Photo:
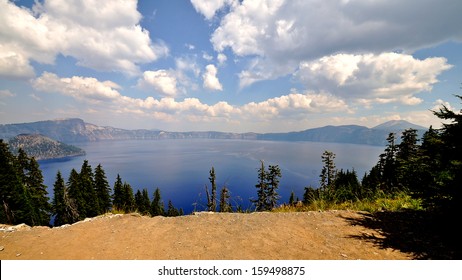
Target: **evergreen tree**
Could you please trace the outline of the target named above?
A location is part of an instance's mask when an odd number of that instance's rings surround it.
[[[18,175],[21,181],[22,186],[23,190],[19,193],[21,193],[22,206],[21,209],[18,209],[20,213],[22,213],[21,221],[27,224],[32,226],[37,225],[41,225],[40,220],[40,216],[38,210],[34,207],[31,184],[30,179],[30,159],[24,151],[23,149],[19,148],[18,152],[18,156],[13,156],[13,162],[15,166],[15,171]]]
[[[209,173],[210,175],[209,180],[211,184],[211,196],[210,196],[208,191],[208,187],[206,185],[206,193],[208,204],[207,204],[209,212],[210,211],[215,212],[216,210],[216,188],[217,190],[216,181],[216,177],[214,167],[212,167]]]
[[[324,151],[324,152],[321,157],[324,165],[321,171],[320,179],[320,185],[322,190],[328,193],[332,193],[334,191],[333,188],[333,183],[335,179],[336,171],[335,162],[334,164],[335,154],[332,152],[328,151]]]
[[[230,196],[228,188],[225,186],[222,187],[220,194],[220,202],[219,209],[220,207],[220,212],[232,212],[232,208],[230,203],[229,200]]]
[[[289,200],[289,205],[295,205],[295,195],[293,191],[292,190]]]
[[[419,147],[417,143],[417,130],[413,129],[408,129],[402,132],[401,141],[397,148],[396,159],[396,174],[400,189],[405,190],[415,190],[422,184],[420,175],[421,171],[420,166],[421,166],[419,154]]]
[[[29,158],[25,152],[22,148],[18,148],[18,154],[16,158],[16,168],[22,182],[22,183],[26,184],[27,182],[27,178],[28,172],[30,168],[30,163]]]
[[[107,180],[107,178],[101,164],[100,164],[95,168],[94,180],[96,195],[97,196],[99,209],[98,210],[98,214],[103,214],[110,210],[112,205],[111,200],[111,189]]]
[[[79,175],[77,171],[74,169],[72,169],[69,176],[67,183],[68,194],[69,198],[73,203],[76,209],[76,213],[78,214],[79,219],[83,219],[86,217],[85,212],[85,202],[83,197],[82,192]]]
[[[150,213],[151,202],[149,196],[148,190],[147,189],[143,189],[142,194],[142,204],[143,212],[141,212],[145,215],[149,215]]]
[[[21,147],[18,151],[18,155],[15,161],[16,171],[21,180],[23,187],[25,208],[21,209],[25,214],[27,211],[24,222],[32,226],[37,225],[49,225],[50,219],[50,207],[48,195],[47,188],[43,183],[43,176],[38,163],[33,157],[30,159]]]
[[[385,153],[381,155],[381,160],[380,164],[381,168],[381,181],[383,182],[382,189],[384,191],[387,193],[395,192],[398,188],[397,165],[396,157],[397,151],[397,147],[395,143],[395,133],[390,133],[387,139],[388,144],[385,149]]]
[[[154,216],[161,216],[165,215],[164,205],[162,200],[161,198],[160,189],[158,188],[157,187],[154,193],[153,198],[151,205],[151,215]]]
[[[335,194],[335,199],[340,202],[346,201],[350,201],[360,199],[363,197],[361,190],[361,186],[359,182],[355,171],[345,170],[344,172],[342,168],[341,170],[337,172],[336,177],[334,183]]]
[[[462,110],[458,113],[451,110],[446,106],[443,105],[439,110],[433,112],[436,116],[443,120],[450,121],[449,123],[443,123],[443,127],[441,130],[441,139],[444,144],[441,149],[441,168],[438,175],[444,183],[440,186],[439,190],[442,206],[448,208],[450,212],[453,209],[457,209],[462,203],[462,122]],[[456,97],[462,100],[462,96],[456,94]]]
[[[264,162],[265,161],[261,160],[261,166],[258,170],[258,182],[256,186],[257,190],[257,199],[251,201],[255,204],[256,208],[256,211],[264,211],[265,209],[267,198],[267,173],[265,169]]]
[[[282,176],[281,171],[278,165],[269,165],[267,175],[267,181],[266,210],[270,210],[274,209],[277,205],[278,199],[280,198],[277,192],[278,186],[279,188],[280,179]]]
[[[48,197],[47,186],[43,184],[44,179],[38,163],[34,157],[30,158],[28,167],[29,169],[26,178],[25,186],[27,187],[31,197],[31,203],[34,210],[36,216],[38,220],[33,225],[49,225],[50,221],[50,214],[51,208]]]
[[[100,208],[97,195],[96,196],[94,176],[93,174],[92,167],[89,165],[88,160],[84,160],[81,169],[79,176],[80,185],[82,190],[81,194],[84,202],[84,208],[83,210],[85,217],[92,217],[97,216],[100,212],[99,210]]]
[[[64,198],[65,188],[65,184],[60,171],[58,171],[56,176],[56,180],[54,184],[53,192],[52,207],[52,212],[54,216],[54,226],[59,226],[67,223],[67,221],[65,221],[65,207]]]
[[[151,204],[148,193],[147,189],[143,189],[142,192],[139,190],[138,189],[135,195],[135,203],[137,211],[143,215],[147,215],[150,214],[150,208]]]
[[[430,126],[429,130],[425,132],[422,138],[422,143],[419,150],[420,156],[420,167],[421,171],[419,175],[421,185],[412,190],[417,197],[424,199],[424,203],[431,207],[435,206],[432,198],[438,197],[439,191],[445,183],[445,178],[448,177],[444,175],[447,171],[442,172],[442,165],[443,167],[442,158],[443,148],[444,144],[439,131]]]
[[[23,183],[24,173],[17,158],[10,152],[7,144],[0,139],[0,201],[1,204],[0,217],[0,223],[11,224],[26,223],[33,226],[39,218],[37,217],[31,202],[31,196],[28,190]]]
[[[72,199],[70,199],[69,195],[60,171],[58,171],[54,185],[54,193],[52,203],[52,212],[54,216],[54,226],[58,226],[66,224],[70,224],[78,221],[79,217],[77,210]]]
[[[113,187],[114,192],[113,201],[113,209],[117,211],[122,211],[123,209],[124,202],[123,191],[123,185],[122,180],[119,174],[118,173],[116,180],[116,181],[114,184],[114,189]]]
[[[261,161],[261,166],[258,170],[258,184],[256,185],[257,191],[257,199],[252,201],[256,207],[256,211],[272,210],[277,204],[279,197],[277,190],[279,186],[279,180],[282,175],[278,165],[271,166],[273,165],[269,165],[268,172],[265,168],[264,161]]]
[[[142,214],[143,210],[142,194],[140,190],[138,189],[135,194],[134,197],[135,201],[135,205],[136,211],[137,211]]]
[[[377,191],[381,185],[382,179],[381,170],[377,164],[376,166],[372,167],[370,171],[363,176],[361,183],[363,197],[367,197],[370,198],[374,197],[377,193]]]
[[[126,182],[124,182],[122,189],[123,205],[122,209],[125,213],[129,213],[135,210],[135,203],[133,191],[131,185]]]
[[[170,200],[169,199],[168,206],[168,207],[166,215],[169,217],[175,217],[180,215],[180,211],[176,208],[174,206],[172,201]]]

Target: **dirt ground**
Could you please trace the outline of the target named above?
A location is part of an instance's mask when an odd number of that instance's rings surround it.
[[[214,213],[202,212],[180,217],[146,217],[135,214],[101,216],[77,223],[56,228],[0,225],[0,259],[5,260],[37,259],[54,260],[91,260],[95,259],[110,260],[140,259],[149,260],[169,260],[173,259],[188,260],[328,260],[348,259],[353,260],[407,260],[413,258],[412,254],[381,246],[371,240],[380,240],[384,237],[379,230],[367,227],[353,221],[361,219],[364,213],[348,211],[327,211],[323,212],[268,213],[239,214],[235,213]]]

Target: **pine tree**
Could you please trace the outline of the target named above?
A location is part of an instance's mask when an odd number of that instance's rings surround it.
[[[56,176],[56,180],[54,184],[53,191],[52,208],[52,212],[54,216],[54,224],[55,226],[59,226],[67,223],[64,218],[65,212],[64,196],[65,188],[65,184],[60,171],[58,171]]]
[[[289,200],[289,205],[295,205],[295,195],[293,191],[292,190]]]
[[[147,189],[143,189],[142,191],[138,190],[137,191],[135,195],[135,202],[136,208],[139,213],[143,215],[147,215],[150,214],[150,201]]]
[[[154,216],[161,216],[165,215],[164,205],[162,200],[161,197],[160,189],[158,188],[157,187],[154,193],[153,198],[151,205],[151,215]]]
[[[372,167],[370,171],[364,175],[361,181],[361,185],[363,193],[363,196],[371,197],[375,196],[382,183],[382,178],[381,169],[378,164],[377,165]]]
[[[383,186],[382,190],[388,193],[392,193],[398,190],[397,164],[396,156],[397,154],[397,146],[395,143],[395,133],[390,133],[387,139],[388,144],[385,149],[385,153],[382,155],[381,170]]]
[[[425,132],[422,138],[422,143],[419,150],[420,154],[420,165],[421,171],[419,175],[422,184],[418,187],[412,190],[414,194],[423,199],[425,204],[430,207],[434,206],[433,198],[437,197],[442,185],[444,185],[446,176],[442,176],[443,158],[442,156],[444,144],[439,131],[430,126],[429,130]]]
[[[150,214],[150,210],[151,202],[149,196],[148,190],[147,189],[143,189],[142,194],[142,204],[143,212],[141,212],[145,215],[149,215]]]
[[[230,203],[229,202],[230,195],[229,192],[228,188],[225,186],[223,186],[222,190],[221,188],[220,198],[220,202],[219,209],[220,207],[220,212],[232,212],[232,208]]]
[[[350,170],[343,171],[342,169],[336,173],[336,177],[334,183],[335,194],[335,199],[340,202],[357,200],[362,198],[362,190],[355,170],[350,171]]]
[[[211,184],[211,196],[210,196],[208,191],[208,187],[206,185],[206,192],[208,204],[207,203],[208,209],[208,211],[216,212],[216,201],[217,203],[216,196],[216,188],[217,190],[216,181],[216,177],[214,167],[212,167],[209,173],[210,175],[209,180]]]
[[[279,188],[280,179],[282,176],[281,171],[278,165],[269,165],[267,175],[267,190],[266,199],[267,197],[265,209],[269,210],[273,210],[277,205],[278,199],[280,198],[277,192],[278,186]]]
[[[401,138],[401,143],[397,145],[396,160],[396,174],[400,189],[405,190],[414,190],[423,183],[420,180],[421,178],[419,174],[421,173],[420,165],[419,147],[417,143],[417,130],[413,129],[408,129],[403,132]]]
[[[24,206],[21,210],[25,216],[23,221],[32,226],[39,225],[49,225],[50,219],[50,212],[51,208],[49,202],[47,188],[43,183],[43,176],[38,163],[33,157],[30,159],[21,147],[18,151],[18,155],[16,158],[16,171],[21,179],[23,185],[24,201],[23,200]]]
[[[92,168],[89,164],[88,160],[84,160],[83,165],[82,163],[81,171],[79,175],[79,179],[82,190],[81,194],[84,201],[84,213],[85,217],[93,217],[98,215],[100,207],[98,201],[95,189],[95,183]]]
[[[257,199],[251,201],[255,204],[256,208],[256,211],[262,211],[266,210],[267,192],[267,173],[265,169],[264,161],[262,159],[261,162],[261,166],[258,170],[258,182],[256,186],[257,190]]]
[[[25,185],[29,190],[31,197],[31,203],[33,207],[38,219],[35,225],[49,225],[50,221],[50,214],[51,208],[48,197],[47,186],[43,184],[44,179],[41,170],[40,170],[38,162],[32,157],[29,162],[29,170],[27,176],[27,181]]]
[[[98,210],[98,214],[103,214],[110,210],[112,205],[111,200],[111,189],[107,180],[107,178],[101,164],[100,164],[95,168],[94,180],[96,195],[97,196],[99,209]]]
[[[72,169],[69,176],[67,183],[68,195],[70,200],[73,201],[74,207],[75,205],[77,216],[78,214],[79,219],[83,219],[86,217],[85,212],[85,204],[82,192],[79,175],[77,171],[74,169]]]
[[[33,226],[38,225],[42,225],[40,216],[39,211],[35,206],[33,194],[32,179],[30,175],[31,164],[30,163],[30,159],[21,147],[18,151],[18,157],[13,156],[14,163],[15,167],[15,171],[20,178],[22,185],[23,190],[21,191],[22,195],[22,206],[18,211],[22,214],[21,221],[29,225]],[[42,179],[43,182],[43,176]]]
[[[264,161],[261,161],[261,166],[258,170],[258,184],[256,185],[257,191],[257,199],[252,201],[256,207],[256,211],[261,211],[272,210],[277,204],[279,197],[277,190],[279,186],[279,180],[281,176],[281,171],[278,165],[270,165],[267,172],[265,168]]]
[[[114,189],[113,187],[114,192],[113,201],[113,209],[117,211],[122,211],[123,209],[124,202],[123,193],[123,185],[122,180],[119,174],[118,173],[116,180],[116,181],[114,184]]]
[[[130,184],[126,182],[124,182],[122,189],[123,205],[122,209],[125,213],[129,213],[135,210],[135,202],[134,197],[133,190]]]
[[[334,191],[333,188],[333,183],[335,179],[336,171],[335,162],[334,164],[335,154],[332,152],[328,151],[324,151],[324,152],[321,157],[324,165],[323,166],[320,177],[321,178],[320,182],[321,188],[322,190],[328,193],[332,193]]]
[[[143,201],[142,194],[140,190],[137,190],[134,197],[135,199],[135,205],[136,211],[140,213],[141,214],[143,214],[144,209],[143,206]]]
[[[17,171],[20,177],[22,182],[25,184],[27,183],[27,174],[30,168],[30,163],[29,158],[25,152],[22,148],[19,148],[18,150],[18,154],[16,158],[16,165]]]
[[[167,211],[166,216],[171,217],[175,217],[180,215],[180,211],[176,208],[174,206],[172,201],[170,199],[168,203],[168,207]]]
[[[17,158],[11,154],[7,144],[0,139],[0,201],[1,204],[0,217],[0,223],[10,224],[25,223],[32,225],[37,218],[33,217],[34,213],[34,210],[30,201],[30,195],[24,185],[22,180],[24,175]]]
[[[458,209],[462,203],[462,121],[462,109],[457,113],[451,110],[446,106],[443,105],[439,110],[433,112],[436,116],[443,120],[449,120],[449,123],[443,123],[443,127],[440,132],[441,138],[443,144],[441,148],[441,169],[434,174],[440,177],[443,183],[439,188],[439,195],[442,199],[441,206],[448,208],[447,214],[450,210]],[[454,95],[457,97],[462,101],[462,96],[458,95]]]
[[[58,226],[66,224],[70,224],[75,222],[79,219],[77,210],[73,202],[68,195],[68,191],[66,187],[60,171],[58,171],[54,185],[54,193],[52,203],[52,212],[54,216],[54,221],[53,225]]]

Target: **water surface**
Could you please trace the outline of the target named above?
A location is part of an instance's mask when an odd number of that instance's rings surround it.
[[[171,199],[176,207],[182,207],[187,214],[195,210],[204,210],[206,204],[205,185],[210,185],[208,177],[211,166],[215,168],[218,190],[225,184],[231,192],[233,204],[241,204],[244,209],[251,207],[248,199],[256,197],[257,170],[260,166],[260,160],[264,160],[265,165],[279,165],[282,175],[279,191],[281,197],[280,202],[287,202],[292,191],[301,199],[306,186],[318,187],[319,183],[319,175],[322,167],[321,156],[326,149],[336,154],[335,161],[337,168],[357,170],[359,179],[377,162],[379,154],[383,152],[383,147],[349,144],[308,142],[283,142],[244,140],[184,139],[174,140],[150,140],[104,141],[73,144],[85,150],[87,155],[64,160],[41,161],[40,165],[51,196],[57,171],[60,170],[66,182],[72,168],[80,171],[83,160],[87,159],[93,168],[101,163],[112,188],[118,174],[136,190],[147,188],[151,197],[156,187],[160,188],[165,205]]]

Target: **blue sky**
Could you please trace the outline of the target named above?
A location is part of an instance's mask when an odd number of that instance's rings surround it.
[[[458,111],[461,103],[453,94],[461,94],[462,72],[462,2],[458,0],[431,1],[427,0],[330,0],[282,0],[136,1],[59,0],[21,1],[0,0],[0,124],[77,117],[94,124],[126,128],[160,129],[173,131],[210,130],[241,132],[274,132],[295,131],[327,125],[357,124],[371,127],[389,120],[405,120],[427,127],[440,125],[440,121],[429,111],[443,105]]]

